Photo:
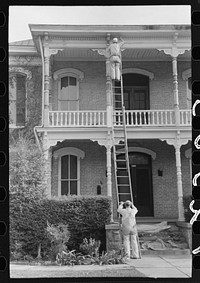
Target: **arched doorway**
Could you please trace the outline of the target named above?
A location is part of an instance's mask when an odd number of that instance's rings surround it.
[[[129,73],[125,74],[123,74],[123,87],[124,101],[124,105],[126,110],[148,110],[150,106],[149,95],[149,77],[141,74]],[[120,86],[120,82],[116,82],[116,86]]]
[[[152,180],[152,173],[151,156],[147,154],[143,153],[135,152],[129,152],[129,160],[131,180],[132,184],[132,188],[133,200],[135,205],[138,209],[138,213],[137,216],[153,216],[153,203]],[[121,181],[119,177],[119,183],[123,184],[123,169],[121,172],[120,169],[117,176],[122,176]],[[125,154],[120,154],[120,156],[123,160],[124,155]]]
[[[149,88],[149,77],[145,75],[141,74],[133,73],[126,73],[128,74],[123,74],[123,93],[125,110],[128,111],[141,110],[140,113],[132,113],[131,115],[131,112],[127,113],[127,117],[130,125],[147,123],[148,125],[148,113],[141,111],[150,109]],[[116,87],[117,87],[115,91],[116,93],[120,93],[121,91],[120,86],[120,82],[116,82]],[[115,109],[119,109],[119,105],[117,101],[116,101],[114,105]]]

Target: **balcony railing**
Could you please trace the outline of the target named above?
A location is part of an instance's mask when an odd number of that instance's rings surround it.
[[[103,127],[107,125],[106,116],[106,111],[49,111],[49,126],[52,127]]]
[[[134,111],[130,110],[132,111],[126,111],[126,125],[129,126],[162,126],[175,125],[175,115],[174,110],[154,110]],[[121,115],[122,115],[120,111],[115,111],[114,119],[114,123],[116,126],[121,124],[120,123]]]
[[[106,111],[49,111],[49,126],[52,127],[107,127],[107,115]],[[127,110],[125,115],[126,119],[126,123],[127,127],[132,127],[143,126],[147,127],[160,126],[176,126],[176,118],[174,110],[137,110],[135,111],[131,110]],[[179,111],[180,115],[180,126],[191,126],[191,109],[182,110],[182,109]],[[122,126],[122,111],[114,111],[114,115],[113,120],[114,126]]]

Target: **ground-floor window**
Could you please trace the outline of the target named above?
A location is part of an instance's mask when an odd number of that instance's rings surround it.
[[[60,179],[61,185],[61,195],[77,195],[78,176],[77,164],[78,164],[77,160],[77,156],[70,155],[66,155],[61,157],[61,181]]]
[[[80,193],[80,169],[81,159],[85,158],[85,153],[81,150],[77,148],[71,147],[64,147],[54,151],[53,156],[56,159],[58,159],[58,196],[67,195],[79,195]]]

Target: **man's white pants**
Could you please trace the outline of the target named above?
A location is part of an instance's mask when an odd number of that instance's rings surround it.
[[[139,258],[139,252],[137,240],[137,235],[124,235],[123,237],[124,241],[124,245],[125,253],[127,257],[130,257],[130,247],[132,250],[132,254],[131,256],[135,258]]]

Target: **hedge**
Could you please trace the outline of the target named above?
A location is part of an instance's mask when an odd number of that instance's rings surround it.
[[[96,196],[92,197],[88,196],[73,196],[54,199],[44,199],[35,201],[32,199],[20,198],[19,194],[14,194],[10,196],[10,247],[11,253],[15,252],[16,244],[20,243],[22,247],[20,252],[25,255],[25,253],[36,257],[39,244],[42,244],[42,256],[49,252],[50,245],[50,241],[47,236],[46,229],[47,225],[47,221],[52,224],[56,225],[60,223],[67,224],[71,235],[68,245],[68,249],[74,249],[79,250],[79,246],[85,237],[91,237],[101,241],[102,245],[100,251],[106,249],[105,225],[110,222],[111,209],[110,205],[111,201],[110,197],[100,196]]]

